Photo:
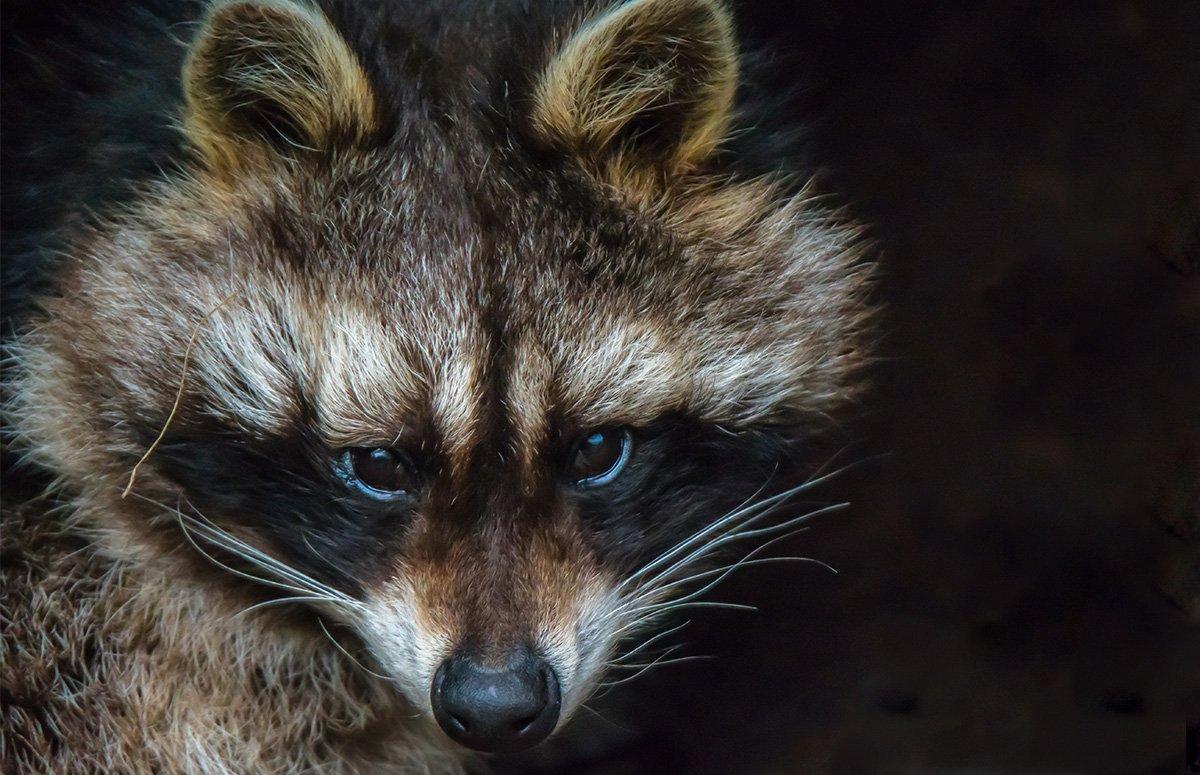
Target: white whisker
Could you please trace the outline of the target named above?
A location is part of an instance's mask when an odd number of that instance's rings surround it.
[[[317,621],[325,635],[335,647],[355,665],[366,673],[380,679],[392,684],[396,683],[394,678],[377,673],[367,668],[358,660],[334,638],[327,628],[322,618],[317,616]]]
[[[649,647],[654,643],[666,637],[687,627],[690,622],[685,621],[684,623],[659,633],[644,641],[636,647],[625,652],[624,654],[608,663],[611,667],[619,665],[629,658]]]
[[[632,599],[636,600],[659,596],[671,589],[685,586],[689,583],[716,575],[716,579],[708,583],[701,589],[691,593],[681,600],[685,601],[705,594],[738,569],[752,565],[788,561],[803,561],[817,563],[829,569],[829,566],[813,559],[801,557],[779,557],[755,559],[757,555],[765,551],[773,545],[792,537],[801,531],[795,530],[774,538],[760,545],[735,562],[725,566],[709,570],[680,579],[650,590],[647,595]]]
[[[293,593],[291,597],[282,599],[293,602],[307,600],[327,603],[354,617],[361,614],[362,605],[351,597],[285,564],[243,541],[206,518],[189,503],[189,507],[199,518],[186,514],[178,507],[172,507],[132,491],[133,496],[173,514],[186,540],[202,556],[222,570],[255,583]],[[246,561],[275,578],[265,578],[233,567],[217,558],[197,542],[197,537]],[[238,616],[273,602],[265,601],[240,612]]]
[[[774,508],[758,513],[744,520],[728,532],[716,536],[665,570],[660,572],[637,589],[630,597],[636,599],[652,595],[677,572],[712,554],[721,547],[758,535],[766,535],[784,530],[823,514],[843,509],[850,504],[840,503],[814,510],[774,526],[749,531],[741,529],[756,523],[771,514]],[[705,590],[712,589],[710,584]]]
[[[774,476],[774,472],[753,494],[734,508],[659,554],[618,583],[614,591],[623,601],[606,614],[606,619],[620,622],[611,635],[615,642],[672,612],[694,608],[757,611],[753,605],[699,600],[739,569],[770,563],[795,562],[814,563],[836,574],[837,570],[814,558],[794,556],[758,557],[771,547],[806,530],[805,523],[823,515],[846,509],[851,504],[843,502],[821,506],[774,524],[762,524],[799,494],[807,492],[864,462],[859,461],[828,470],[846,450],[842,448],[804,482],[765,498],[760,497]],[[613,669],[638,669],[635,674],[618,680],[600,684],[608,692],[618,685],[635,679],[656,666],[704,658],[703,657],[666,658],[681,646],[671,647],[650,662],[630,663],[630,659],[689,624],[685,623],[651,636],[606,664]],[[766,539],[735,561],[713,568],[697,569],[730,545],[755,539]],[[695,584],[700,584],[699,588],[680,596],[676,594]]]
[[[631,583],[637,583],[649,573],[682,553],[693,551],[697,544],[738,523],[738,527],[744,527],[769,515],[775,506],[801,493],[818,486],[864,462],[857,461],[825,474],[811,477],[801,484],[756,502],[754,498],[768,485],[763,484],[752,496],[726,515],[706,525],[645,565],[617,586],[619,592]],[[651,582],[640,582],[639,586],[647,585]],[[663,574],[659,573],[655,578],[660,578]]]
[[[617,686],[637,679],[656,666],[660,666],[712,659],[713,657],[706,655],[697,655],[680,657],[672,659],[665,658],[680,646],[668,650],[657,659],[642,666],[640,670],[632,675],[613,681],[603,682],[598,685],[608,690],[600,695],[600,699],[605,696]]]
[[[234,616],[237,618],[258,610],[279,605],[308,602],[339,604],[341,602],[324,596],[302,595],[286,597],[275,598],[259,602],[241,610]]]

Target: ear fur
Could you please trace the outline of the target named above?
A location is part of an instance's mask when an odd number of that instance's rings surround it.
[[[244,0],[219,3],[210,11],[185,63],[183,77],[186,106],[185,130],[211,166],[226,167],[274,154],[327,149],[337,141],[361,139],[376,126],[374,95],[364,72],[345,41],[320,11],[297,0]]]
[[[728,129],[737,81],[737,48],[730,15],[718,0],[631,0],[608,10],[584,24],[554,55],[535,86],[532,115],[534,129],[546,143],[575,155],[591,167],[622,168],[622,174],[641,178],[647,173],[672,175],[699,164],[710,156]]]

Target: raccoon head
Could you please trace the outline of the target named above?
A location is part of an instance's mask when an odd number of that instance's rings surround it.
[[[473,55],[468,32],[421,40],[394,20],[367,45],[311,6],[284,0],[252,0],[215,5],[196,35],[184,71],[184,130],[194,149],[193,161],[79,241],[39,324],[20,338],[13,418],[29,449],[76,496],[76,518],[126,561],[179,568],[181,582],[243,593],[263,605],[288,603],[356,634],[382,674],[453,739],[483,751],[520,748],[544,739],[590,694],[620,643],[719,578],[705,563],[729,544],[757,544],[781,524],[763,521],[787,493],[763,497],[786,447],[855,390],[865,309],[857,232],[778,180],[739,177],[722,170],[720,144],[730,131],[739,68],[729,14],[714,0],[634,0],[549,28],[535,46],[515,33]]]

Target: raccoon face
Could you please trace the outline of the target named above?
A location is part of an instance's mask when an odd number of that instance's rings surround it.
[[[514,74],[496,60],[464,66],[459,90],[399,84],[380,90],[379,55],[371,69],[320,11],[281,0],[216,5],[197,35],[184,74],[187,130],[197,161],[80,243],[41,324],[21,338],[14,417],[33,454],[77,492],[80,516],[130,559],[177,562],[196,583],[234,588],[266,607],[291,603],[358,637],[380,673],[453,739],[483,751],[520,748],[544,739],[589,695],[619,644],[718,579],[703,564],[729,544],[757,545],[782,525],[764,521],[785,496],[763,497],[788,443],[815,417],[852,392],[864,309],[854,232],[768,180],[736,180],[715,171],[714,152],[729,128],[737,69],[729,16],[713,0],[634,0],[568,26]]]

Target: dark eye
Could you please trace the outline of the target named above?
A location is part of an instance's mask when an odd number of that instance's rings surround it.
[[[403,453],[387,448],[351,448],[343,454],[343,466],[349,482],[370,496],[382,499],[390,499],[404,494],[414,488],[414,475],[410,461]]]
[[[588,487],[604,485],[614,480],[628,461],[632,445],[632,435],[628,429],[620,428],[590,430],[580,436],[574,446],[570,462],[570,472],[578,485]]]

